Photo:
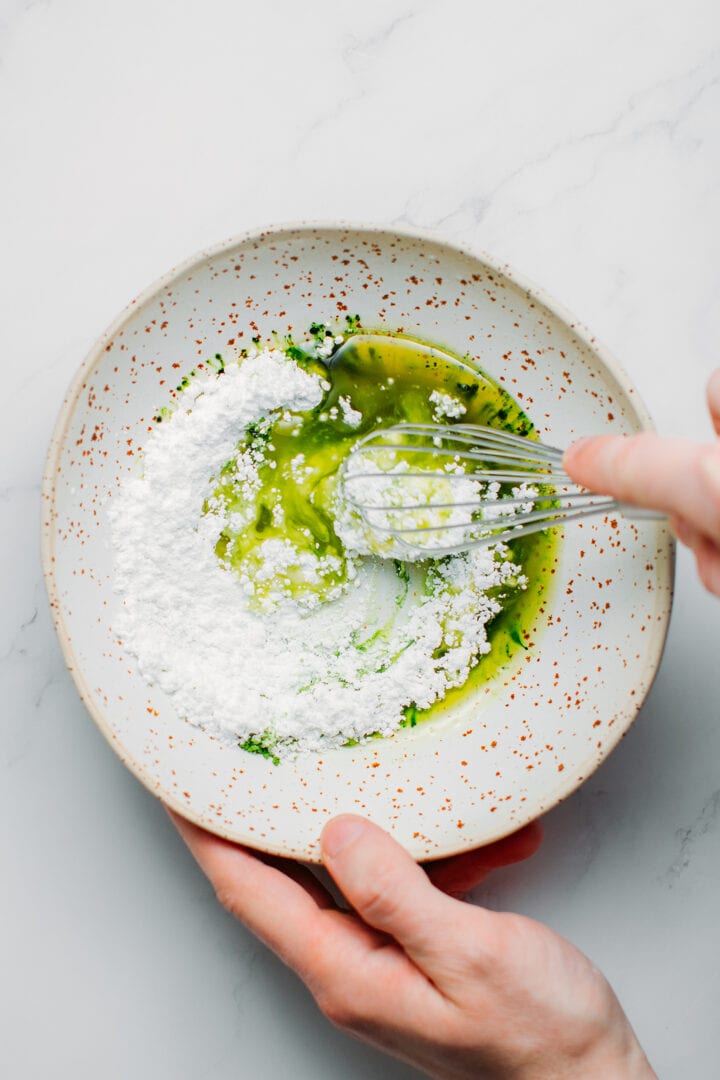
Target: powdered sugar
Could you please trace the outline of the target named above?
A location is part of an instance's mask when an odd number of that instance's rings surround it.
[[[259,451],[246,443],[238,450],[249,425],[273,416],[292,426],[295,417],[321,404],[328,384],[277,350],[267,350],[190,385],[176,411],[150,434],[144,449],[142,475],[126,481],[111,507],[110,517],[116,554],[116,585],[123,602],[116,627],[147,680],[172,695],[178,714],[233,743],[254,739],[269,747],[315,750],[398,729],[406,706],[427,707],[464,682],[478,657],[489,650],[485,625],[500,609],[497,586],[522,584],[519,568],[489,550],[477,550],[421,569],[348,553],[350,572],[331,597],[315,604],[299,603],[282,587],[272,594],[273,582],[285,573],[311,576],[327,571],[329,555],[308,556],[306,566],[289,540],[264,540],[253,575],[239,575],[216,556],[220,514],[211,497],[220,471],[230,459],[249,492],[257,482]],[[272,602],[255,611],[250,601],[261,581],[269,583]],[[234,508],[233,526],[240,531],[250,523],[243,503]],[[301,453],[291,463],[300,478],[306,467]],[[355,411],[349,401],[341,406],[349,424]]]
[[[439,390],[435,390],[429,395],[429,400],[434,406],[434,418],[437,422],[443,419],[457,419],[464,415],[466,411],[465,405],[455,397],[449,394]]]
[[[416,457],[412,463],[384,449],[370,449],[349,456],[345,463],[338,507],[337,529],[347,548],[361,553],[416,560],[442,554],[444,548],[456,546],[473,524],[473,509],[481,504],[483,487],[457,464],[447,464],[443,467],[418,467]]]

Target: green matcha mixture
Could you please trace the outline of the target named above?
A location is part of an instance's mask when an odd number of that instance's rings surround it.
[[[462,404],[457,414],[462,423],[488,425],[533,438],[533,423],[507,391],[470,361],[404,336],[361,332],[356,320],[349,320],[350,347],[343,347],[339,363],[332,360],[344,340],[318,324],[311,328],[313,344],[303,349],[288,338],[279,345],[290,359],[323,378],[326,391],[323,401],[311,411],[267,416],[250,425],[236,455],[224,465],[203,510],[218,514],[222,527],[216,543],[217,558],[251,584],[248,605],[259,613],[274,608],[280,579],[280,594],[310,607],[332,602],[356,575],[358,559],[375,557],[348,553],[335,529],[333,498],[339,465],[358,439],[371,431],[404,422],[425,423],[437,420],[438,392]],[[408,727],[453,705],[487,681],[512,657],[528,647],[552,576],[557,540],[551,530],[510,542],[507,558],[520,566],[526,581],[502,586],[502,610],[487,627],[492,651],[478,659],[463,686],[452,689],[429,709],[406,708],[404,724]],[[416,564],[394,560],[398,592],[395,603],[401,610],[411,586],[425,593],[436,587],[441,559],[426,559]],[[268,574],[264,553],[267,540],[290,540],[297,557],[275,574]],[[354,644],[359,651],[368,650],[390,631],[386,624],[358,634]],[[249,740],[244,748],[264,753],[263,743]],[[303,558],[313,567],[308,573]]]

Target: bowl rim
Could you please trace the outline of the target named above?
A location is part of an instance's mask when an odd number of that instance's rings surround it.
[[[642,429],[655,431],[651,415],[623,367],[580,319],[544,289],[506,262],[480,248],[449,239],[432,230],[389,222],[371,224],[340,219],[302,219],[251,228],[206,248],[201,248],[150,283],[120,311],[92,345],[69,384],[58,413],[48,447],[41,485],[41,564],[52,617],[64,659],[85,708],[118,757],[145,788],[183,818],[226,839],[272,855],[319,863],[322,859],[302,855],[285,844],[265,841],[260,846],[252,836],[242,838],[198,813],[160,786],[122,745],[93,696],[76,657],[64,619],[54,569],[54,545],[56,534],[56,483],[65,436],[84,386],[107,346],[128,318],[189,270],[240,245],[285,234],[319,232],[390,234],[401,239],[424,241],[481,262],[497,274],[503,276],[554,314],[604,365],[631,400]],[[675,541],[669,536],[668,545],[666,605],[652,626],[651,643],[656,645],[655,657],[649,665],[647,682],[626,708],[627,722],[619,726],[597,755],[581,769],[571,770],[542,798],[540,809],[519,817],[510,828],[500,827],[481,843],[484,847],[513,833],[545,814],[571,795],[596,771],[630,729],[647,698],[663,659],[674,596]],[[450,845],[422,860],[430,862],[471,850],[471,843],[458,846]]]

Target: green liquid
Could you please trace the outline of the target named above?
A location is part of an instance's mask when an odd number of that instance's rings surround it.
[[[251,426],[238,449],[255,454],[260,482],[249,503],[235,458],[223,467],[204,510],[220,514],[224,524],[215,549],[220,561],[252,582],[251,607],[268,611],[279,580],[262,581],[263,545],[269,539],[290,540],[298,555],[297,564],[284,567],[280,578],[283,593],[303,602],[330,602],[347,584],[360,556],[347,554],[335,530],[332,498],[338,467],[358,439],[369,432],[403,422],[432,423],[436,410],[429,396],[435,389],[459,399],[466,409],[459,422],[492,426],[533,438],[533,423],[510,394],[469,361],[404,336],[361,334],[351,338],[338,363],[319,360],[293,345],[286,351],[308,369],[322,375],[330,387],[321,403],[308,413],[270,416]],[[502,612],[487,626],[492,651],[479,659],[464,686],[448,691],[443,699],[422,712],[409,704],[404,722],[407,727],[449,708],[486,681],[527,646],[552,576],[557,543],[553,529],[509,543],[512,561],[520,565],[528,581],[527,589],[504,587]],[[410,565],[395,561],[398,608],[405,602],[409,581],[422,589],[430,587],[435,559]],[[391,625],[358,632],[352,643],[360,651],[368,651],[393,629]],[[308,573],[302,566],[304,556],[325,560],[319,573]],[[242,528],[226,524],[233,512],[244,516]],[[354,426],[341,400],[362,415]]]

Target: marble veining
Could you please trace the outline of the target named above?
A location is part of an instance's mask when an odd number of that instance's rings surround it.
[[[678,842],[678,848],[676,857],[661,879],[671,889],[676,882],[690,867],[698,841],[716,828],[720,814],[720,788],[711,794],[703,803],[699,812],[689,826],[676,830],[676,838]]]

